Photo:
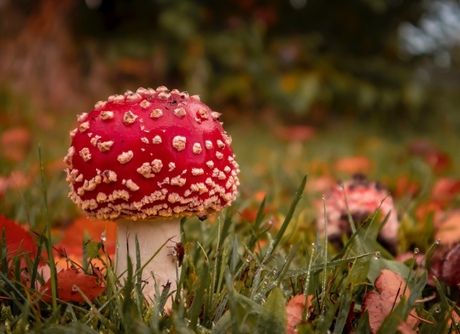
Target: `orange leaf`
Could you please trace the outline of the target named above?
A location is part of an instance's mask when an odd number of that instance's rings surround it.
[[[19,162],[23,160],[28,152],[31,142],[31,136],[29,131],[25,128],[18,127],[6,130],[0,137],[0,151],[6,159],[16,162]]]
[[[314,295],[309,295],[307,300],[303,294],[300,294],[293,297],[286,305],[287,321],[286,334],[292,334],[297,333],[296,326],[301,323],[302,319],[302,314],[305,307],[306,301],[309,305]]]
[[[377,291],[371,291],[365,296],[362,313],[368,310],[370,326],[372,333],[377,333],[384,320],[396,306],[400,300],[406,284],[402,277],[400,275],[389,270],[383,269],[375,281],[374,285]],[[405,322],[411,327],[415,326],[418,320],[414,317],[409,316]],[[406,287],[405,296],[408,298],[410,294],[410,290]],[[413,310],[411,314],[415,314]]]
[[[336,161],[334,165],[334,169],[338,172],[349,174],[353,174],[360,173],[368,174],[371,170],[373,166],[372,161],[368,157],[362,156],[355,156],[351,157],[347,157],[341,158]]]
[[[106,288],[97,283],[97,277],[84,274],[78,268],[71,268],[60,271],[57,275],[58,293],[58,298],[67,302],[85,302],[85,299],[82,294],[83,294],[91,301],[98,297],[101,292]],[[48,302],[52,302],[51,291],[51,280],[49,280],[40,288],[39,292],[44,293],[42,300]]]
[[[101,236],[105,234],[106,241],[104,242],[106,251],[109,255],[113,255],[115,253],[116,241],[116,224],[112,222],[99,220],[92,220],[82,217],[75,220],[72,224],[67,227],[61,240],[56,246],[57,249],[63,249],[67,255],[77,261],[81,261],[83,253],[82,250],[82,243],[86,232],[92,240],[97,242],[101,241]]]
[[[2,233],[5,229],[6,245],[8,248],[8,253],[10,257],[21,256],[21,267],[26,267],[26,260],[22,257],[28,256],[32,259],[36,257],[37,253],[37,246],[31,235],[21,226],[15,222],[6,218],[5,216],[0,215],[0,233]],[[2,241],[0,237],[0,246]]]
[[[446,245],[450,247],[455,243],[460,242],[460,210],[456,210],[448,214],[447,218],[440,223],[437,231],[435,235],[435,239],[439,239],[442,245]]]
[[[406,176],[401,176],[396,179],[396,183],[394,187],[394,189],[392,193],[395,198],[400,198],[404,196],[408,196],[412,198],[416,196],[419,193],[420,189],[420,185]]]
[[[432,191],[432,198],[442,203],[447,204],[451,202],[460,192],[460,179],[457,179],[446,177],[439,179],[434,185]]]

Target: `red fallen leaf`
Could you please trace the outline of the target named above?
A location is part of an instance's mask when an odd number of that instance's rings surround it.
[[[425,222],[431,213],[432,214],[434,215],[434,222],[435,226],[438,224],[443,214],[442,210],[444,209],[444,206],[440,203],[436,201],[432,201],[427,203],[422,203],[418,206],[416,210],[415,215],[418,221]]]
[[[460,283],[460,243],[458,243],[446,253],[443,259],[442,268],[442,275],[444,280],[448,286],[458,286]]]
[[[295,296],[287,303],[286,308],[287,319],[286,334],[292,334],[297,333],[296,326],[301,323],[302,319],[302,314],[304,310],[306,302],[308,303],[307,308],[311,301],[314,295],[309,295],[307,300],[303,294],[300,294]]]
[[[449,247],[445,246],[440,249],[437,249],[430,259],[429,278],[429,284],[434,286],[433,277],[437,277],[437,280],[445,282],[448,286],[455,287],[460,284],[460,243],[456,243],[453,247]]]
[[[460,192],[460,179],[446,177],[439,179],[434,185],[432,191],[432,195],[433,199],[442,203],[447,204],[451,202]]]
[[[413,142],[409,147],[409,153],[420,156],[424,159],[426,163],[432,167],[435,172],[441,172],[451,167],[452,161],[449,155],[438,148],[429,142],[424,140],[419,139]]]
[[[396,183],[392,192],[392,195],[396,198],[400,198],[404,196],[408,196],[412,198],[416,196],[419,193],[420,189],[420,185],[406,176],[401,176],[396,179]]]
[[[115,252],[116,244],[116,224],[112,222],[99,220],[92,220],[82,217],[77,219],[64,230],[64,235],[58,244],[54,245],[56,249],[63,249],[68,256],[77,261],[80,261],[83,254],[82,249],[82,243],[85,237],[85,231],[91,239],[97,242],[101,241],[101,237],[104,233],[106,238],[105,245],[105,249],[108,254],[112,256]]]
[[[0,237],[4,231],[5,229],[6,244],[8,248],[8,253],[10,258],[17,256],[22,256],[21,261],[21,267],[26,267],[26,261],[24,256],[28,256],[33,260],[37,255],[37,246],[31,235],[21,226],[15,222],[6,218],[6,217],[0,214]],[[0,238],[0,247],[1,245],[2,239]]]
[[[341,158],[336,161],[334,165],[334,169],[338,172],[349,174],[353,174],[360,173],[368,174],[371,170],[373,166],[372,161],[368,157],[362,156],[355,156],[351,157],[347,157]]]
[[[384,320],[390,313],[398,303],[400,300],[406,284],[402,277],[398,274],[384,268],[373,284],[377,291],[372,291],[365,295],[362,312],[363,313],[368,310],[370,326],[372,333],[377,333]],[[408,324],[410,328],[414,327],[418,322],[417,317],[414,311],[411,311],[411,315],[404,321]],[[406,286],[405,295],[407,299],[410,295],[410,290]]]
[[[64,269],[57,274],[58,298],[67,302],[84,302],[86,301],[82,294],[82,293],[91,301],[98,297],[101,292],[106,288],[97,283],[97,277],[84,274],[80,269],[74,268],[69,269]],[[51,280],[48,280],[38,291],[44,294],[41,299],[46,302],[52,302],[51,289]]]

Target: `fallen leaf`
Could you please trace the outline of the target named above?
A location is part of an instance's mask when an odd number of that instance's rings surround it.
[[[2,154],[4,158],[15,162],[19,162],[23,160],[28,152],[31,144],[31,136],[29,131],[25,128],[18,127],[16,128],[12,128],[5,131],[3,133],[0,137],[0,145]]]
[[[325,193],[330,189],[336,184],[336,180],[332,177],[327,175],[325,175],[321,176],[315,177],[309,180],[306,184],[306,189],[308,192],[321,193]]]
[[[26,261],[25,257],[27,256],[33,259],[37,256],[37,246],[34,240],[30,234],[21,226],[17,223],[11,220],[0,214],[0,247],[2,242],[2,238],[1,237],[5,230],[5,235],[6,245],[8,248],[8,258],[12,258],[16,256],[21,256],[21,267],[26,267]]]
[[[433,200],[437,201],[446,205],[453,201],[460,192],[460,179],[452,178],[448,177],[444,177],[437,180],[432,189],[432,196]]]
[[[420,186],[418,183],[406,176],[401,176],[396,179],[396,183],[392,192],[392,195],[396,198],[400,198],[404,196],[408,196],[411,198],[415,197],[420,191]]]
[[[85,240],[85,234],[91,240],[98,242],[102,241],[101,237],[105,239],[104,243],[106,252],[110,255],[115,254],[116,242],[116,225],[114,222],[98,220],[92,220],[85,217],[82,217],[77,219],[65,229],[64,234],[59,243],[55,245],[55,248],[63,250],[66,255],[76,262],[81,262],[83,254],[82,244]]]
[[[443,215],[443,211],[444,207],[441,203],[434,201],[429,201],[431,202],[420,203],[416,210],[415,215],[418,221],[423,222],[425,222],[430,215],[434,215],[434,222],[435,226],[437,226]]]
[[[97,283],[97,278],[98,277],[84,274],[80,269],[74,268],[64,269],[57,274],[58,298],[67,302],[84,302],[86,301],[83,295],[87,297],[91,301],[98,297],[100,293],[104,291],[106,288]],[[42,300],[46,302],[52,302],[51,289],[51,280],[49,280],[40,288],[39,292],[43,293]]]
[[[295,126],[280,126],[275,128],[274,131],[277,137],[282,140],[289,141],[308,141],[316,136],[316,129],[310,126],[300,125]]]
[[[299,294],[290,299],[286,306],[287,320],[286,334],[292,334],[297,333],[296,326],[302,322],[302,315],[304,311],[305,305],[307,302],[309,306],[314,295],[309,295],[307,299],[303,294]]]
[[[435,286],[434,278],[436,278],[438,281],[445,282],[446,285],[453,287],[459,286],[460,282],[460,242],[452,246],[442,245],[438,247],[431,257],[429,262],[430,266],[428,272],[428,285]]]
[[[11,172],[9,176],[6,177],[0,176],[0,200],[10,188],[11,189],[23,188],[31,184],[32,176],[31,178],[30,174],[26,175],[27,174],[22,171],[16,170]]]
[[[418,139],[410,144],[409,148],[409,152],[414,155],[421,156],[425,161],[434,171],[438,173],[444,171],[452,166],[452,160],[448,154],[429,142],[422,139]]]
[[[374,284],[376,291],[372,291],[366,294],[363,305],[362,313],[368,310],[370,326],[372,333],[377,333],[384,320],[397,305],[399,303],[405,288],[405,295],[407,299],[410,295],[410,290],[406,287],[406,283],[400,275],[387,269],[383,269],[375,281]],[[409,316],[405,322],[409,325],[410,328],[414,327],[418,321],[415,312],[411,311],[412,316]]]
[[[445,219],[441,220],[441,222],[437,224],[438,227],[435,235],[435,239],[439,239],[440,243],[449,247],[458,242],[460,242],[460,210],[456,210],[449,213]]]
[[[348,174],[353,175],[351,174],[362,173],[367,174],[371,171],[373,167],[373,163],[368,157],[362,156],[354,156],[350,157],[344,157],[337,160],[334,165],[334,169],[336,172]]]
[[[442,260],[442,280],[449,286],[454,287],[460,285],[460,243],[458,243],[447,251]]]

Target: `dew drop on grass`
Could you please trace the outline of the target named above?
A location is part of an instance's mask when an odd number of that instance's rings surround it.
[[[434,307],[434,312],[436,313],[440,313],[441,312],[441,308],[439,304]]]
[[[77,292],[78,290],[77,286],[75,285],[72,286],[72,291]]]
[[[420,252],[419,248],[414,248],[414,251],[413,251],[415,255],[418,255]]]
[[[263,294],[259,293],[258,292],[255,296],[254,294],[254,300],[257,302],[261,302],[262,304],[265,303],[266,300],[265,299]]]
[[[107,239],[106,235],[106,231],[104,230],[101,234],[101,236],[100,237],[102,242],[105,242]]]
[[[373,256],[375,260],[376,259],[380,259],[381,258],[381,254],[380,251],[376,251]]]
[[[436,245],[440,245],[441,241],[440,239],[436,239],[435,244]]]

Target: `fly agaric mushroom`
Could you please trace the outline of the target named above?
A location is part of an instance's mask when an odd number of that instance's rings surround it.
[[[72,143],[65,158],[67,177],[70,187],[69,198],[89,216],[99,219],[113,220],[118,223],[116,272],[120,275],[127,270],[127,254],[135,264],[136,254],[135,237],[138,237],[141,261],[143,266],[167,241],[180,242],[180,218],[195,215],[204,220],[208,214],[220,211],[236,200],[239,168],[231,147],[231,138],[223,129],[218,114],[201,102],[198,96],[160,86],[156,89],[139,88],[135,93],[128,91],[123,95],[111,95],[107,101],[98,101],[92,111],[78,116],[78,127],[70,132]],[[143,270],[143,280],[149,283],[144,287],[144,296],[153,298],[155,282],[162,287],[170,284],[171,291],[176,290],[176,266],[170,253],[170,247],[164,247]]]
[[[337,248],[341,248],[343,234],[351,236],[351,230],[350,223],[348,219],[348,212],[350,213],[355,223],[363,223],[373,213],[378,209],[382,214],[382,220],[389,214],[388,219],[380,231],[378,237],[378,241],[393,254],[396,252],[399,223],[393,201],[386,188],[381,183],[368,181],[363,174],[355,174],[352,180],[347,181],[340,185],[336,185],[325,197],[325,206],[327,225],[328,238]],[[317,229],[322,233],[324,229],[324,207],[321,203],[318,207]]]

